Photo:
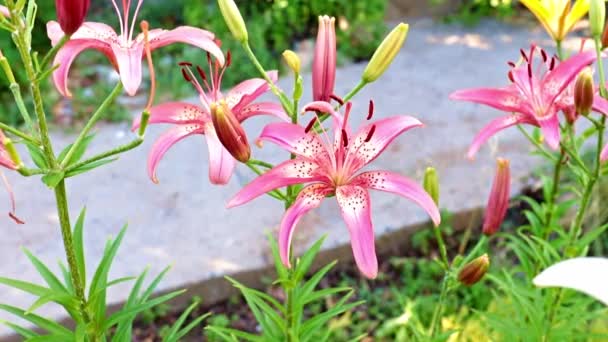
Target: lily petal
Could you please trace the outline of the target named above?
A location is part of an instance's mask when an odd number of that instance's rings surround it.
[[[560,133],[559,120],[557,115],[553,114],[546,118],[537,120],[541,128],[543,135],[544,139],[548,146],[554,150],[556,150],[559,148],[560,140]]]
[[[219,61],[222,66],[226,62],[223,53],[214,40],[214,34],[208,31],[193,27],[187,26],[182,26],[171,30],[153,30],[149,32],[150,46],[151,50],[166,46],[178,42],[187,44],[198,47],[208,52],[212,55]],[[137,40],[143,41],[143,34],[140,34]]]
[[[278,165],[264,174],[256,178],[242,189],[231,199],[227,205],[228,208],[239,206],[248,202],[268,192],[281,187],[298,184],[321,181],[325,178],[318,173],[319,165],[312,161],[299,159],[289,160]]]
[[[7,192],[9,197],[10,205],[11,209],[8,215],[15,223],[21,225],[26,223],[20,219],[16,216],[16,203],[14,193],[11,186],[3,172],[0,169],[0,178],[2,181]]]
[[[68,88],[68,76],[70,68],[75,58],[82,52],[87,49],[95,49],[100,51],[106,55],[112,62],[113,58],[113,52],[109,45],[102,41],[91,39],[79,39],[68,41],[58,52],[53,63],[59,67],[53,72],[53,81],[58,91],[65,97],[72,97],[72,95]]]
[[[245,107],[239,112],[234,112],[240,122],[244,121],[254,116],[263,115],[271,115],[276,117],[284,121],[289,122],[291,118],[289,118],[280,104],[269,102],[260,102],[251,104]]]
[[[134,43],[130,48],[124,48],[118,45],[111,45],[112,50],[116,59],[121,81],[126,91],[130,96],[134,96],[137,92],[142,80],[142,58],[144,50],[143,44]]]
[[[523,102],[519,93],[514,87],[510,87],[506,88],[480,88],[460,90],[453,93],[449,96],[450,99],[477,103],[487,105],[502,111],[511,112],[524,112],[525,110],[522,104]]]
[[[7,7],[0,5],[0,15],[4,15],[3,16],[8,18],[9,16],[10,18],[10,12]]]
[[[601,152],[601,153],[600,157],[602,162],[604,162],[608,160],[608,145],[606,145]]]
[[[239,112],[244,108],[270,89],[270,88],[265,79],[259,78],[254,78],[242,82],[230,90],[226,97],[226,100],[229,106],[235,112]],[[267,72],[268,77],[275,83],[278,79],[278,70]]]
[[[498,118],[492,121],[480,131],[474,139],[467,153],[467,157],[470,159],[473,159],[475,155],[484,143],[489,139],[500,131],[515,125],[527,123],[530,124],[534,124],[534,120],[522,114],[513,114]]]
[[[224,185],[228,183],[233,173],[236,166],[236,161],[221,143],[213,127],[212,123],[206,124],[205,135],[209,152],[209,179],[212,184],[220,185]]]
[[[534,278],[533,283],[539,287],[561,287],[576,290],[591,296],[608,306],[608,259],[596,257],[581,257],[562,261],[549,267]]]
[[[592,107],[593,111],[600,113],[604,115],[608,115],[608,103],[607,99],[602,98],[599,94],[594,96],[593,104]]]
[[[543,91],[547,103],[553,103],[556,99],[580,72],[584,68],[596,60],[596,51],[587,51],[575,55],[557,65],[554,70],[546,74],[546,75],[542,81]]]
[[[208,113],[198,106],[184,102],[170,102],[155,106],[150,109],[150,113],[149,124],[167,123],[170,124],[191,124],[195,123],[200,124],[204,124],[211,121],[211,119]],[[132,131],[136,131],[139,127],[141,118],[137,117],[134,121],[132,127]]]
[[[362,128],[356,136],[351,145],[349,145],[347,159],[352,159],[350,160],[352,173],[357,170],[376,159],[389,145],[393,140],[403,133],[414,127],[424,126],[419,120],[410,116],[396,116],[377,121]]]
[[[204,134],[204,127],[200,125],[191,124],[189,125],[181,125],[171,129],[159,137],[153,146],[149,155],[147,168],[149,177],[155,183],[159,183],[156,174],[156,170],[159,163],[169,149],[178,142],[185,138],[194,134]]]
[[[348,185],[338,187],[336,191],[336,197],[341,210],[341,214],[347,225],[351,239],[351,245],[356,263],[360,271],[368,278],[372,279],[376,278],[378,270],[378,263],[375,250],[374,235],[373,226],[371,220],[371,203],[369,194],[363,187]]]
[[[324,184],[315,184],[308,186],[301,191],[294,203],[285,213],[281,222],[278,241],[281,260],[286,267],[291,267],[289,257],[292,238],[295,228],[301,217],[311,210],[318,207],[326,196],[332,192],[331,188]]]
[[[319,139],[317,135],[311,134],[307,134],[302,126],[289,123],[272,123],[265,126],[263,131],[259,138],[260,140],[269,141],[285,149],[294,154],[314,160],[329,160],[329,155],[325,147]]]
[[[382,191],[394,193],[410,200],[416,203],[427,212],[436,226],[439,226],[441,220],[440,213],[435,203],[428,193],[424,189],[424,188],[412,180],[395,173],[384,171],[372,171],[363,173],[356,177],[353,183],[365,188],[369,188]]]

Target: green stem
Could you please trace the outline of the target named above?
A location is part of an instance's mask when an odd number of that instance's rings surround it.
[[[3,70],[6,77],[10,85],[9,86],[18,109],[29,130],[33,130],[33,123],[22,96],[20,87],[17,82],[11,67],[6,57],[0,54],[0,66]]]
[[[443,279],[439,300],[434,312],[431,324],[430,331],[430,339],[434,340],[438,332],[441,318],[449,290],[450,273],[451,272],[447,271]]]
[[[560,60],[564,60],[563,48],[561,40],[556,40],[556,45],[557,55]]]
[[[517,125],[517,127],[524,136],[546,157],[550,160],[554,162],[558,159],[552,154],[545,149],[544,146],[531,136],[522,126],[523,125]]]
[[[66,173],[73,171],[85,166],[104,159],[132,150],[141,145],[144,140],[140,137],[138,137],[131,142],[123,145],[122,145],[111,150],[106,152],[101,153],[83,161],[70,166],[66,169]]]
[[[434,226],[433,228],[435,235],[439,248],[442,262],[445,270],[449,269],[450,265],[448,257],[446,245],[441,232],[439,226]]]
[[[30,169],[23,167],[22,167],[17,170],[22,176],[27,177],[38,175],[40,175],[49,173],[49,170],[39,169]]]
[[[17,129],[5,124],[0,122],[0,127],[3,131],[8,132],[20,138],[38,146],[40,145],[40,142],[35,138]]]
[[[562,148],[560,151],[559,157],[554,167],[552,186],[550,194],[547,205],[548,205],[547,211],[545,219],[545,228],[543,234],[543,240],[547,240],[551,232],[551,221],[552,221],[555,208],[555,203],[556,199],[559,189],[559,183],[561,176],[561,171],[565,156],[564,150]]]
[[[83,129],[61,163],[61,167],[64,168],[69,165],[71,157],[75,154],[81,146],[81,145],[95,125],[107,110],[109,107],[121,93],[123,88],[122,84],[120,81],[115,87],[110,95],[104,101],[94,114],[91,117],[88,122]]]
[[[39,68],[41,72],[45,72],[44,71],[50,62],[56,55],[59,50],[70,40],[70,36],[66,35],[64,35],[58,43],[54,46],[52,48],[45,56]]]
[[[294,302],[295,298],[294,291],[293,287],[290,286],[285,289],[286,293],[286,297],[287,307],[286,307],[287,339],[288,342],[298,342],[299,340],[295,322],[295,315],[293,311],[295,307]]]
[[[364,88],[367,84],[367,83],[362,80],[361,80],[343,99],[345,103],[349,101]]]

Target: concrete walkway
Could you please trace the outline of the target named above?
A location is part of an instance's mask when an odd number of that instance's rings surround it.
[[[186,287],[203,291],[208,299],[224,295],[229,285],[223,282],[205,282],[222,276],[262,268],[270,264],[265,233],[275,230],[282,214],[282,205],[268,197],[261,198],[246,206],[230,210],[225,209],[225,202],[254,176],[241,166],[229,186],[213,187],[207,180],[207,152],[203,136],[187,139],[169,152],[159,169],[160,185],[150,183],[145,171],[147,155],[155,139],[164,128],[151,127],[143,147],[127,154],[111,165],[68,181],[68,191],[74,220],[83,205],[88,208],[85,233],[87,257],[91,271],[100,258],[108,235],[115,235],[127,221],[129,229],[113,266],[111,277],[134,276],[149,264],[154,275],[167,265],[174,265],[162,285],[161,290]],[[422,120],[427,126],[405,134],[375,163],[374,168],[398,171],[420,181],[425,167],[432,165],[438,169],[441,179],[442,208],[458,213],[485,206],[497,154],[512,160],[515,193],[521,190],[529,170],[539,165],[539,160],[528,156],[529,146],[514,128],[482,149],[476,161],[466,161],[464,154],[475,133],[499,113],[485,107],[448,101],[447,94],[461,87],[505,85],[508,60],[517,59],[519,47],[527,48],[532,41],[547,45],[544,32],[516,28],[491,22],[472,29],[441,25],[425,19],[412,22],[407,43],[390,70],[380,81],[367,87],[354,104],[354,115],[363,118],[369,98],[375,99],[377,117],[399,114],[411,114]],[[23,179],[10,174],[18,200],[18,212],[28,225],[16,226],[3,218],[0,224],[5,232],[0,242],[1,275],[36,282],[42,281],[19,248],[24,246],[53,266],[64,257],[52,193],[37,179]],[[333,200],[328,200],[321,208],[308,215],[300,225],[295,237],[295,252],[300,251],[323,234],[329,234],[325,248],[348,246],[348,234]],[[373,218],[377,236],[428,222],[426,214],[414,204],[393,195],[374,193],[373,198]],[[131,137],[126,124],[105,126],[99,130],[92,151],[100,151],[127,142]],[[344,95],[357,82],[366,64],[348,65],[339,70],[337,92]],[[32,302],[30,297],[6,287],[0,287],[0,302],[27,308]],[[254,148],[254,157],[278,162],[287,156],[284,152],[268,144],[262,149]],[[265,119],[254,119],[246,124],[251,140],[261,132]],[[121,302],[127,294],[123,286],[110,291],[112,302]],[[53,136],[58,147],[64,146],[75,138],[58,132]],[[37,311],[55,317],[63,315],[58,308],[48,305]],[[347,247],[334,255],[344,262],[352,256]],[[280,83],[288,90],[292,81],[286,79]],[[0,205],[4,208],[5,194],[0,191]],[[310,89],[310,77],[306,76],[306,89]],[[0,319],[9,318],[2,312]]]

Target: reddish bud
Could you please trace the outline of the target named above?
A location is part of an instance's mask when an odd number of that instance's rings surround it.
[[[585,115],[589,114],[592,108],[594,99],[595,91],[593,76],[591,70],[587,67],[579,74],[576,80],[574,90],[574,95],[575,105],[577,113],[581,115]]]
[[[88,12],[90,5],[90,0],[55,0],[56,8],[57,18],[61,28],[66,35],[72,35],[81,27]]]
[[[460,271],[458,275],[458,281],[467,286],[471,286],[477,283],[484,277],[488,270],[490,265],[490,260],[487,254],[484,254],[465,265]]]
[[[319,28],[315,48],[312,72],[313,83],[313,99],[316,101],[324,101],[328,102],[334,91],[336,71],[336,57],[337,59],[336,46],[335,18],[322,15],[319,19]]]
[[[487,204],[483,227],[483,233],[487,235],[494,235],[499,229],[504,220],[509,205],[510,193],[510,170],[509,161],[498,157],[497,164],[497,168],[490,195]]]
[[[608,25],[606,25],[602,34],[601,41],[602,45],[602,49],[604,49],[608,48]]]
[[[228,106],[226,102],[222,100],[220,103],[213,103],[211,106],[211,114],[213,125],[220,141],[229,153],[237,160],[244,163],[250,159],[251,154],[251,150],[247,140],[246,134],[240,123],[236,118],[234,114]]]

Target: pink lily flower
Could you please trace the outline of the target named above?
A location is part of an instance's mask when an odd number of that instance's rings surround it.
[[[475,138],[468,152],[468,157],[472,159],[481,146],[491,137],[500,131],[512,126],[522,124],[527,124],[540,127],[543,133],[546,143],[553,149],[557,149],[560,142],[560,131],[557,113],[570,105],[570,101],[574,105],[573,94],[567,92],[572,82],[581,70],[592,63],[596,58],[595,52],[582,52],[560,63],[556,57],[548,58],[546,52],[532,45],[529,55],[521,51],[524,62],[520,67],[511,62],[512,69],[509,73],[512,84],[502,88],[481,88],[456,91],[450,95],[450,99],[468,101],[483,104],[510,113],[506,116],[494,120],[481,131]],[[534,54],[538,49],[542,62],[535,70],[534,66]]]
[[[505,218],[509,206],[511,178],[510,173],[510,164],[507,159],[499,158],[497,160],[497,167],[490,194],[488,200],[482,231],[486,235],[490,236],[496,233],[500,228]]]
[[[10,16],[10,12],[7,7],[0,5],[0,14],[3,15],[3,16],[8,18]]]
[[[103,53],[114,66],[120,75],[121,81],[127,93],[132,96],[136,94],[142,79],[142,60],[144,56],[144,37],[141,33],[134,38],[135,21],[144,0],[139,0],[132,18],[129,17],[131,4],[131,0],[122,0],[123,10],[122,15],[115,0],[111,0],[119,18],[121,32],[119,36],[109,25],[95,22],[85,22],[58,53],[53,64],[60,66],[53,74],[53,79],[56,87],[63,96],[72,97],[67,87],[67,79],[72,62],[82,52],[88,49],[94,49]],[[224,57],[220,49],[214,41],[214,33],[193,27],[183,26],[173,30],[155,29],[149,31],[150,50],[154,50],[178,42],[189,44],[210,52],[220,63],[224,65]],[[53,45],[57,44],[64,34],[57,22],[52,21],[47,24],[47,33]]]
[[[289,262],[291,240],[296,226],[301,217],[309,211],[319,206],[325,197],[334,194],[341,209],[341,213],[349,230],[354,257],[360,271],[369,279],[377,276],[378,266],[374,243],[374,233],[371,217],[371,204],[368,190],[372,189],[394,193],[409,199],[421,206],[430,216],[435,224],[440,223],[440,214],[433,200],[421,186],[406,177],[387,171],[357,172],[377,158],[399,134],[412,128],[422,126],[421,122],[411,116],[396,116],[376,121],[361,127],[355,135],[349,137],[348,117],[351,110],[351,104],[347,103],[344,117],[339,113],[335,112],[328,102],[314,102],[305,107],[305,111],[316,111],[333,114],[335,136],[331,139],[326,132],[318,135],[312,128],[318,120],[316,116],[306,128],[290,123],[274,123],[265,127],[260,139],[272,142],[296,155],[296,159],[286,161],[254,180],[246,186],[228,203],[228,207],[240,206],[268,192],[281,187],[298,184],[308,184],[300,193],[294,203],[286,212],[281,222],[278,242],[282,261],[286,266],[291,267]],[[370,120],[374,111],[370,109],[368,117]]]
[[[336,56],[337,58],[336,47],[335,18],[327,16],[320,16],[318,32],[315,48],[315,53],[313,63],[312,75],[313,81],[313,99],[316,101],[324,101],[329,102],[334,90],[336,74]]]
[[[228,183],[236,165],[236,160],[222,144],[214,127],[211,115],[211,107],[220,105],[228,107],[239,123],[257,115],[271,115],[286,121],[290,120],[280,105],[272,102],[253,102],[270,89],[265,80],[260,78],[249,79],[237,85],[224,96],[221,92],[221,81],[226,68],[230,66],[230,54],[228,54],[227,63],[221,68],[219,62],[213,63],[208,55],[211,78],[209,78],[200,67],[196,67],[197,72],[203,81],[202,85],[190,68],[191,63],[180,63],[185,80],[192,84],[198,92],[202,107],[184,102],[171,102],[152,107],[150,111],[150,124],[167,123],[177,125],[160,137],[154,145],[149,155],[147,168],[149,176],[153,182],[159,183],[155,172],[160,161],[171,147],[183,139],[192,135],[199,134],[206,136],[209,153],[209,178],[212,184],[221,185]],[[275,82],[278,77],[278,72],[274,71],[269,73],[269,77]],[[140,122],[138,118],[133,125],[134,132],[139,128]]]

